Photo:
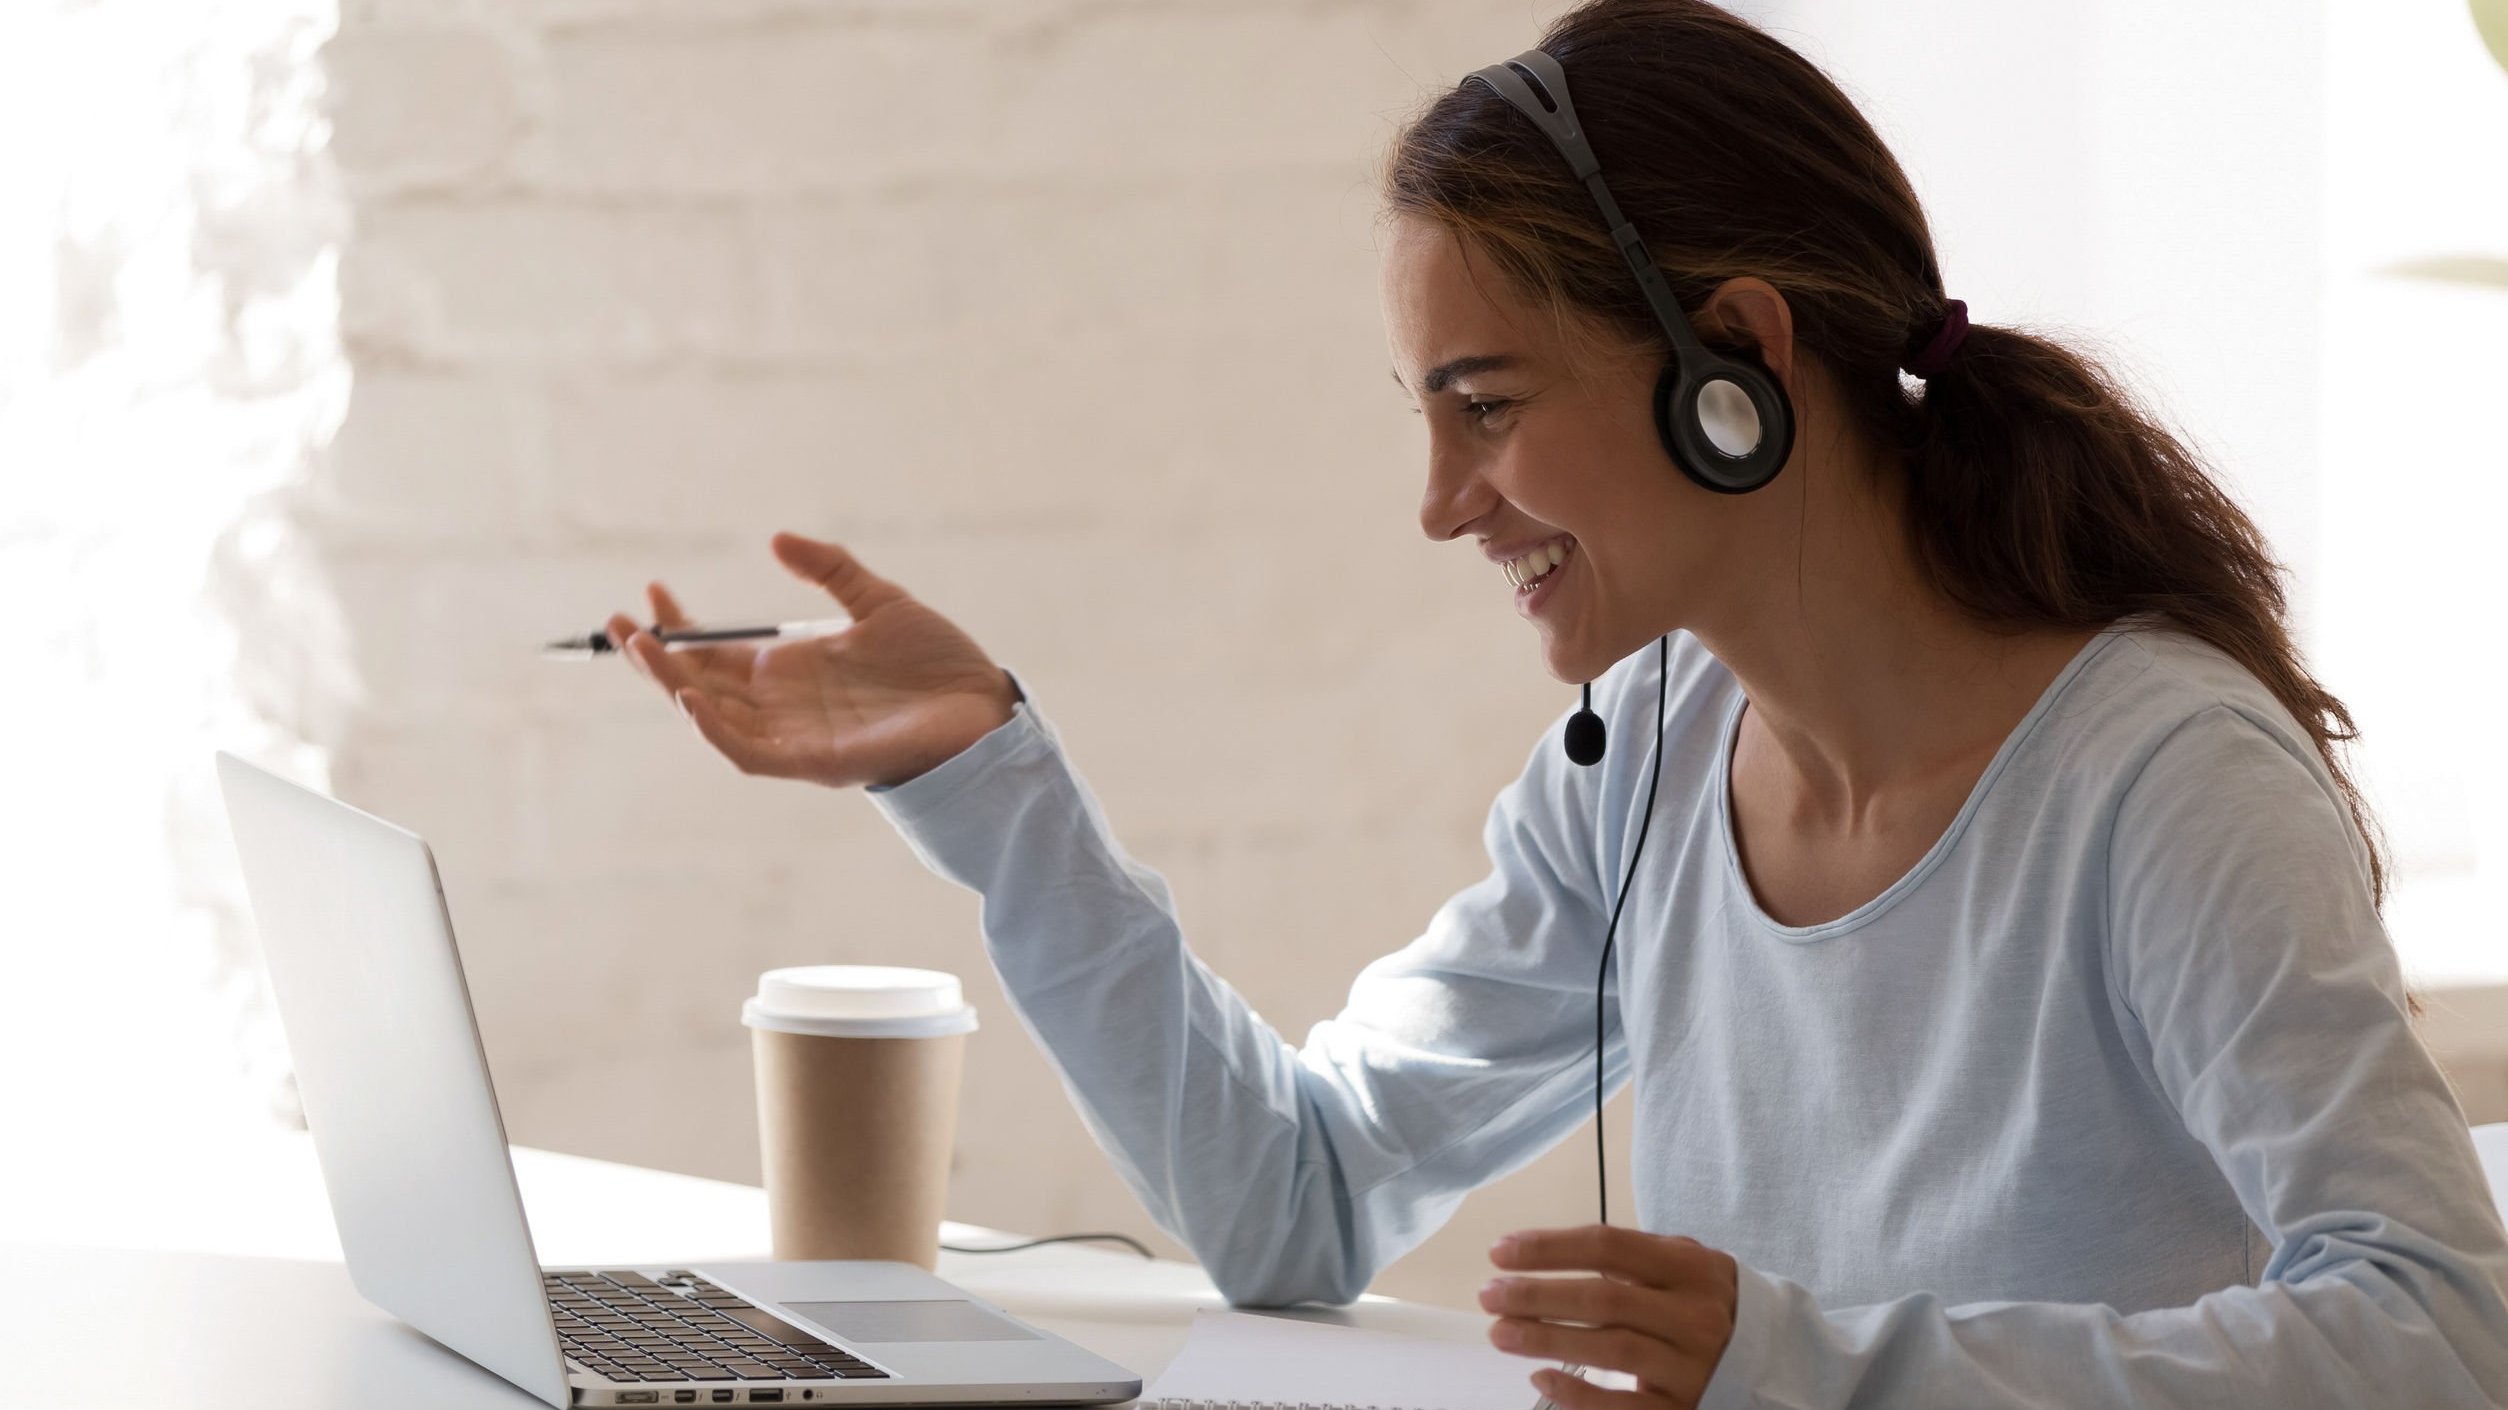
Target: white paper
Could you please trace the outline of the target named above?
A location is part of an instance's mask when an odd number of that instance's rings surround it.
[[[1185,1347],[1143,1395],[1146,1402],[1174,1401],[1328,1407],[1379,1407],[1383,1410],[1531,1410],[1538,1397],[1528,1378],[1546,1362],[1504,1353],[1485,1343],[1386,1332],[1230,1311],[1198,1311]]]

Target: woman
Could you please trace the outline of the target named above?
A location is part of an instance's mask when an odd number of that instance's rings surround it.
[[[1385,310],[1396,375],[1427,417],[1426,533],[1474,540],[1509,576],[1557,679],[1591,683],[1611,741],[1601,767],[1580,769],[1545,738],[1487,818],[1490,876],[1447,901],[1416,941],[1363,970],[1342,1013],[1293,1049],[1185,949],[1162,878],[1126,855],[1035,705],[966,635],[837,546],[782,534],[774,551],[858,619],[832,640],[670,655],[622,614],[609,630],[738,768],[868,789],[927,865],[983,894],[986,940],[1006,986],[1131,1185],[1236,1303],[1348,1300],[1479,1186],[1562,1140],[1593,1107],[1593,1081],[1633,1082],[1637,1230],[1605,1225],[1514,1235],[1492,1251],[1504,1273],[1482,1291],[1501,1348],[1629,1373],[1630,1391],[1534,1372],[1562,1406],[2492,1405],[2508,1399],[2508,1242],[2483,1190],[2461,1112],[2418,1041],[2377,910],[2385,879],[2372,828],[2337,749],[2351,720],[2300,661],[2267,545],[2187,450],[2070,351],[2014,329],[1967,325],[1941,285],[1925,220],[1896,162],[1832,83],[1770,37],[1698,0],[1598,0],[1558,19],[1540,45],[1564,69],[1602,169],[1700,340],[1781,383],[1799,428],[1779,475],[1751,493],[1719,493],[1674,468],[1653,416],[1667,339],[1560,149],[1492,84],[1463,83],[1405,128],[1386,168]],[[686,621],[658,583],[656,620]]]

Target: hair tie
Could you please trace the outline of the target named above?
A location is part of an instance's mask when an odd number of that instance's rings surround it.
[[[1929,379],[1943,370],[1963,339],[1969,325],[1964,300],[1952,299],[1947,302],[1947,311],[1940,326],[1920,352],[1903,364],[1904,370],[1921,379]]]

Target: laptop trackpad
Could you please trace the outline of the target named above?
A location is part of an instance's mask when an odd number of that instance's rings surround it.
[[[1036,1339],[1036,1334],[966,1301],[942,1300],[797,1302],[780,1303],[782,1310],[806,1320],[844,1340],[866,1344],[912,1342]]]

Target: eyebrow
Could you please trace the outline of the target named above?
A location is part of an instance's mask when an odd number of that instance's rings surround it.
[[[1457,378],[1487,371],[1509,370],[1517,366],[1520,360],[1513,355],[1495,354],[1459,356],[1430,370],[1421,380],[1426,393],[1433,394],[1442,392]],[[1390,374],[1398,385],[1404,385],[1398,371],[1389,369]]]

